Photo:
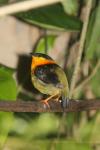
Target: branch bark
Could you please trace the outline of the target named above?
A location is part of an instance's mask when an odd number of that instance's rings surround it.
[[[22,101],[18,101],[14,102],[10,101],[0,101],[0,111],[11,112],[40,112],[38,113],[45,112],[73,112],[82,111],[95,110],[100,109],[100,99],[93,99],[89,100],[70,100],[69,102],[69,106],[67,107],[63,110],[61,106],[61,103],[59,102],[57,102],[53,100],[49,101],[50,108],[47,108],[49,107],[40,102],[34,101],[33,102],[27,101],[29,102]]]

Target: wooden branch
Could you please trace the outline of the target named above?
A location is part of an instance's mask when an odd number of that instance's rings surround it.
[[[43,112],[65,112],[63,111],[68,112],[75,112],[80,111],[95,110],[100,109],[100,99],[93,99],[89,100],[70,100],[69,102],[69,106],[63,110],[61,106],[61,103],[59,102],[57,102],[53,100],[49,101],[50,108],[41,102],[33,101],[34,102],[18,101],[14,102],[10,101],[0,101],[0,111],[11,112],[40,112],[38,113]]]

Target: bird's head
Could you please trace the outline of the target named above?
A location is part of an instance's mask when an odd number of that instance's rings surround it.
[[[38,66],[49,64],[55,64],[55,62],[52,58],[45,54],[39,53],[31,53],[32,57],[31,70],[33,70]]]

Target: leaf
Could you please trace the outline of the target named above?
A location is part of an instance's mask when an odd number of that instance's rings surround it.
[[[76,15],[78,10],[78,0],[63,0],[62,2],[65,12],[70,15]]]
[[[80,30],[82,26],[82,22],[77,18],[72,16],[67,15],[64,11],[61,5],[59,4],[55,4],[57,5],[53,5],[39,8],[25,12],[18,13],[14,16],[16,16],[21,19],[29,23],[40,26],[40,27],[49,29],[62,30],[60,31],[65,30],[78,31]]]
[[[41,38],[36,48],[36,52],[41,53],[45,53],[45,39],[43,38]],[[47,36],[47,50],[48,52],[51,48],[52,49],[55,39],[56,36]]]
[[[9,71],[8,68],[4,67],[5,66],[0,66],[0,100],[15,100],[16,98],[17,92],[16,88],[16,84],[12,76],[12,72]],[[13,119],[13,114],[11,113],[4,112],[0,112],[0,150],[1,148],[5,142],[6,139],[9,131],[12,125]]]
[[[7,69],[9,68],[0,67],[0,99],[7,100],[5,99],[9,100],[13,100],[16,99],[16,84],[12,76],[12,72],[9,70]]]
[[[0,64],[0,70],[3,70],[7,72],[12,75],[13,75],[13,74],[16,70],[13,68],[11,68],[2,64]]]
[[[100,2],[98,6],[95,10],[94,10],[91,16],[89,25],[86,39],[85,52],[86,50],[86,58],[89,59],[93,59],[96,55],[96,57],[100,58],[100,48],[99,50],[100,46]]]

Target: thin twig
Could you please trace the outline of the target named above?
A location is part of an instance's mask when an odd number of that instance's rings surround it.
[[[47,30],[45,28],[44,33],[44,38],[45,44],[44,42],[45,50],[45,54],[47,54],[48,50],[48,39]]]
[[[48,5],[53,4],[60,2],[62,1],[60,0],[29,0],[21,2],[20,2],[13,4],[11,4],[7,6],[0,7],[0,17],[7,15],[13,14],[18,12],[27,11],[27,10],[36,8]]]
[[[73,98],[72,97],[74,93],[74,89],[77,81],[80,65],[81,59],[83,51],[85,40],[87,30],[89,19],[90,14],[92,5],[92,0],[88,0],[86,8],[86,15],[84,21],[82,30],[80,40],[79,48],[77,60],[75,65],[74,72],[72,78],[71,86],[70,87],[69,98]]]
[[[89,76],[90,77],[88,77],[81,83],[79,84],[81,85],[79,85],[75,88],[74,93],[75,93],[79,90],[81,89],[93,78],[100,66],[100,60],[99,60],[96,65],[92,72]]]
[[[100,109],[100,99],[96,100],[97,99],[93,99],[91,100],[70,100],[69,105],[69,106],[64,109],[62,109],[61,103],[53,100],[52,99],[49,103],[50,108],[47,108],[49,107],[43,104],[44,103],[34,101],[32,102],[18,101],[14,102],[10,101],[0,101],[0,111],[11,112],[40,112],[38,113],[43,112],[75,112],[80,111],[95,110]]]

